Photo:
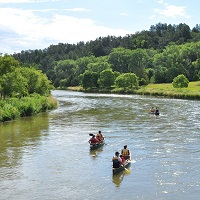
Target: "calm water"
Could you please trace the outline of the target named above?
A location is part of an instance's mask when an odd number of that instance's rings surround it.
[[[53,91],[52,94],[59,100],[59,108],[48,113],[44,113],[33,117],[29,117],[6,123],[0,124],[0,200],[61,200],[65,199],[74,200],[102,200],[113,199],[132,200],[136,199],[143,200],[170,200],[175,199],[180,200],[194,200],[199,199],[200,191],[200,102],[198,101],[157,98],[131,95],[89,94],[67,91]],[[126,143],[132,154],[132,161],[131,168],[117,175],[112,176],[111,161],[115,151],[120,151]],[[89,147],[89,133],[97,133],[100,129],[106,138],[106,145],[98,150],[90,152]],[[157,117],[148,114],[148,109],[153,106],[158,106],[161,114]]]

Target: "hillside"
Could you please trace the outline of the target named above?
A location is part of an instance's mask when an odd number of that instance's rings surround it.
[[[121,37],[108,36],[106,37],[100,37],[93,41],[84,42],[80,42],[76,44],[66,44],[60,43],[57,45],[52,45],[45,49],[23,51],[12,56],[19,61],[22,66],[29,67],[33,67],[40,70],[46,74],[56,88],[61,88],[82,85],[82,81],[86,73],[90,73],[90,79],[93,75],[91,87],[102,87],[99,81],[101,72],[110,68],[115,73],[133,73],[137,75],[139,81],[139,85],[145,85],[151,83],[169,83],[173,81],[173,78],[180,74],[184,74],[188,79],[190,81],[198,81],[200,76],[200,26],[198,25],[191,29],[187,24],[171,25],[159,23],[151,26],[149,30],[143,30],[143,31]]]

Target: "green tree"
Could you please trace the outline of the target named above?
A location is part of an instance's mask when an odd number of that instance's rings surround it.
[[[99,76],[98,82],[100,86],[101,87],[110,88],[114,83],[115,78],[115,74],[113,73],[112,69],[105,69],[107,70],[103,70],[100,74],[100,78]]]
[[[174,78],[172,83],[174,88],[184,88],[188,87],[189,82],[187,78],[182,74],[180,75],[178,75],[178,76]]]
[[[93,72],[89,71],[86,70],[82,77],[82,85],[84,89],[92,88],[95,87],[95,88],[98,87],[98,74],[97,72]]]
[[[93,63],[96,62],[96,58],[94,56],[90,56],[88,57],[83,57],[76,60],[76,63],[75,74],[78,78],[79,75],[84,73],[85,71],[86,69],[87,71],[87,67],[89,63]]]
[[[139,84],[138,81],[138,77],[133,73],[125,73],[120,75],[116,78],[115,83],[115,85],[119,88],[120,88],[129,89],[127,88],[134,89],[132,88],[138,89]]]
[[[129,64],[129,72],[135,73],[139,78],[145,80],[145,82],[146,82],[150,81],[148,79],[147,73],[145,69],[149,68],[150,58],[147,53],[146,50],[140,49],[135,49],[137,50],[133,50],[132,53],[131,58]]]
[[[0,56],[0,76],[7,73],[12,72],[16,69],[14,68],[16,68],[20,67],[19,62],[13,58],[13,57],[6,54],[4,56]]]
[[[49,95],[52,88],[50,80],[48,80],[47,76],[40,71],[41,70],[36,70],[33,68],[20,68],[20,73],[24,76],[22,77],[26,78],[28,84],[27,87],[28,94],[39,93],[37,94],[44,95]]]
[[[4,74],[1,78],[0,81],[1,95],[3,98],[10,97],[18,97],[27,96],[28,94],[27,86],[28,86],[27,80],[21,73],[19,68],[16,68],[15,71],[8,73]]]
[[[74,75],[74,71],[76,67],[76,62],[73,60],[71,60],[67,59],[69,60],[62,60],[58,61],[56,66],[55,67],[56,77],[56,81],[59,81],[60,83],[60,80],[65,79],[67,80],[66,85],[66,86],[70,86],[71,84],[71,80],[72,80]]]
[[[110,68],[110,64],[108,62],[102,61],[98,61],[94,63],[89,63],[87,67],[88,71],[95,72],[97,72],[99,74],[104,70]]]
[[[180,54],[180,47],[177,45],[170,45],[161,53],[155,55],[154,58],[153,65],[154,63],[155,72],[154,74],[156,83],[167,83],[172,82],[174,77],[178,76],[180,74],[184,74],[185,72],[181,59]]]
[[[132,53],[133,52],[129,49],[127,49],[121,47],[113,49],[109,56],[108,61],[111,65],[111,67],[113,71],[117,71],[121,73],[128,73],[129,71],[129,65]]]

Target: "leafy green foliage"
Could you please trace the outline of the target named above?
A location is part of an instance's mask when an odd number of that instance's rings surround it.
[[[20,98],[35,93],[42,95],[49,95],[52,88],[51,83],[48,79],[47,76],[40,71],[33,68],[20,67],[18,61],[14,60],[14,58],[10,56],[6,55],[2,56],[4,57],[0,57],[0,73],[1,71],[0,78],[0,98],[6,99],[4,98],[9,97],[16,97]]]
[[[19,117],[28,116],[36,114],[40,112],[43,112],[57,107],[57,101],[54,99],[55,98],[42,96],[38,94],[34,94],[34,95],[27,97],[22,97],[19,102],[19,99],[17,98],[10,98],[5,100],[1,100],[0,103],[1,107],[0,108],[0,121],[2,122],[11,120],[15,119]]]
[[[138,81],[138,77],[133,73],[125,73],[123,74],[122,74],[116,78],[115,83],[117,87],[121,88],[128,89],[128,88],[133,89],[133,88],[137,89],[139,85]]]
[[[113,85],[114,85],[115,78],[115,74],[113,73],[112,69],[105,69],[107,70],[103,70],[100,74],[100,76],[98,82],[100,86],[100,87],[109,88]]]
[[[179,75],[173,79],[173,80],[172,84],[174,88],[187,88],[189,83],[188,79],[182,74],[180,75]]]
[[[0,82],[1,87],[1,91],[0,91],[3,98],[8,97],[13,97],[11,96],[20,97],[28,95],[27,86],[28,85],[26,77],[25,79],[20,72],[19,68],[16,68],[15,71],[5,74],[1,77]]]
[[[17,68],[20,67],[19,62],[13,58],[13,57],[6,54],[7,55],[1,56],[0,57],[0,78],[3,75],[14,71],[16,67]]]
[[[94,86],[94,88],[98,87],[98,73],[96,72],[86,71],[83,75],[82,81],[82,85],[84,89],[93,88]]]

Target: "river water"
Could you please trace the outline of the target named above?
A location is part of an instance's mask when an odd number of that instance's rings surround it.
[[[10,200],[14,199],[25,200],[103,200],[113,199],[134,200],[174,200],[197,200],[200,196],[200,111],[200,101],[148,97],[136,95],[96,94],[56,90],[51,93],[58,99],[59,105],[58,109],[31,117],[22,118],[15,121],[0,124],[0,200]],[[127,170],[116,175],[112,175],[112,164],[111,160],[114,155],[115,151],[120,151],[126,143],[132,155],[131,167]],[[97,133],[100,129],[105,137],[106,145],[97,150],[89,151],[89,133]],[[161,112],[159,116],[149,115],[148,110],[153,106],[157,106]]]

